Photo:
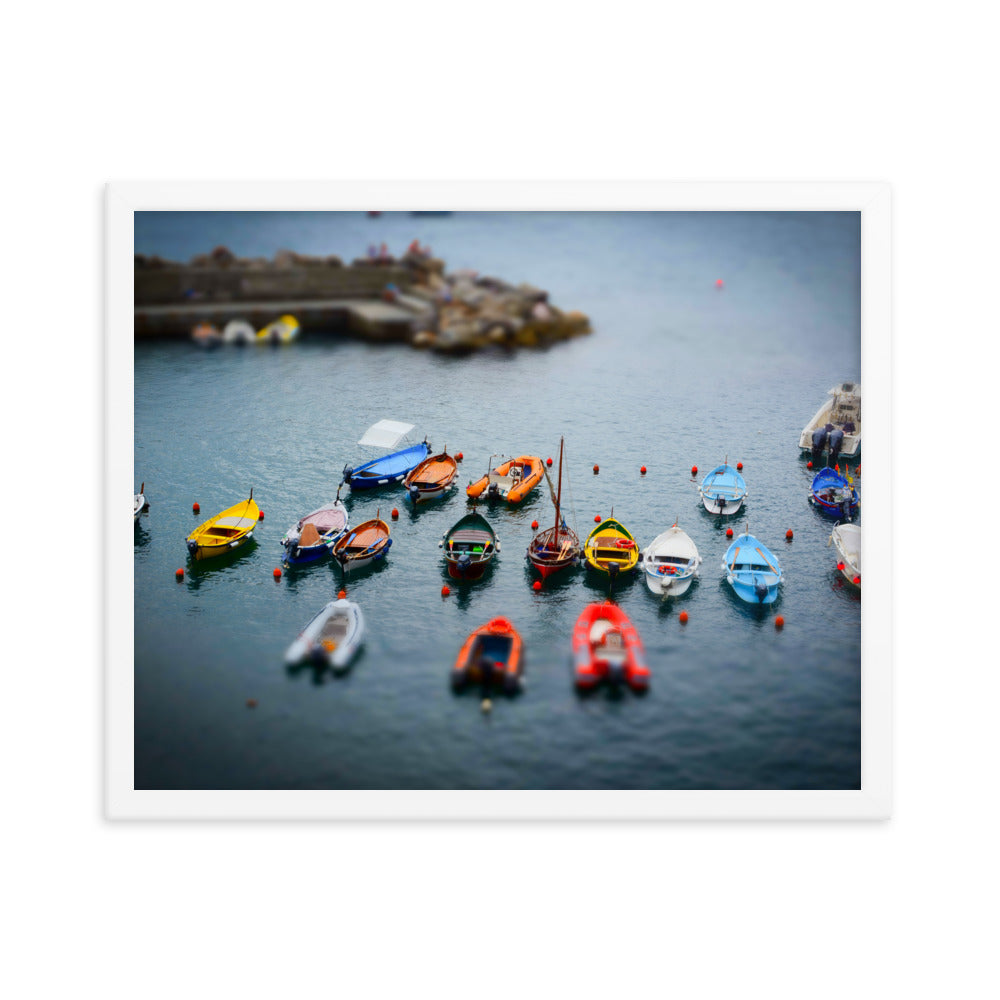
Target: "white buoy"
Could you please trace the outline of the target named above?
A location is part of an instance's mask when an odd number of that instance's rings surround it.
[[[492,709],[492,701],[488,698],[484,698],[481,703],[481,710],[483,714],[489,714]]]

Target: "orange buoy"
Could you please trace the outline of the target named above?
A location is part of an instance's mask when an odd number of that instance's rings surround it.
[[[397,508],[393,508],[391,512],[391,516],[393,520],[397,520],[399,516],[399,512]]]
[[[446,597],[450,595],[450,588],[446,585],[444,585],[441,590],[441,596]]]
[[[641,475],[645,475],[647,471],[646,467],[642,466],[640,470]]]
[[[175,572],[175,576],[178,581],[183,580],[184,572],[183,568],[178,568]]]
[[[539,526],[538,522],[537,520],[533,520],[531,524],[532,531],[533,530],[537,530]]]
[[[257,700],[253,698],[247,699],[246,706],[251,709],[257,707]]]
[[[273,576],[275,580],[280,579],[282,574],[281,569],[276,566],[273,571]]]
[[[681,624],[686,624],[688,620],[688,613],[685,611],[681,611],[679,615],[679,620]]]
[[[738,462],[736,467],[738,471],[742,471],[743,467],[743,463],[742,462]]]
[[[533,583],[533,591],[539,591],[542,589],[542,585],[541,581],[537,580]]]
[[[546,466],[551,466],[552,464],[552,458],[548,457],[546,461]]]
[[[733,530],[730,526],[726,530],[726,537],[728,538],[732,538],[733,536]]]
[[[599,467],[596,463],[593,467],[593,471],[595,475],[599,473]]]
[[[696,475],[698,471],[698,467],[694,464],[691,468],[691,475],[694,476]]]
[[[462,452],[458,452],[455,456],[456,461],[460,461],[459,462],[463,460],[464,456]]]
[[[594,519],[595,523],[600,523],[601,519],[600,515],[595,515]]]
[[[347,595],[346,590],[341,589],[338,593],[338,599],[346,599]]]
[[[719,278],[717,278],[715,283],[716,287],[721,289],[723,287],[724,283],[723,284],[723,279]]]
[[[198,513],[200,511],[200,507],[199,503],[195,502],[192,506],[192,510],[194,513]]]
[[[774,623],[776,628],[779,629],[783,628],[784,625],[784,621],[783,617],[779,615],[775,619]]]
[[[789,528],[786,532],[786,536],[785,536],[787,541],[791,541],[793,538],[793,530]]]
[[[263,510],[259,510],[259,513],[258,520],[261,521],[264,519],[264,514]]]

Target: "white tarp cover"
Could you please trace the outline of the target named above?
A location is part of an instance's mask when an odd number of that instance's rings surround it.
[[[395,446],[413,429],[415,425],[389,420],[381,420],[370,427],[357,444],[368,447],[390,448]]]

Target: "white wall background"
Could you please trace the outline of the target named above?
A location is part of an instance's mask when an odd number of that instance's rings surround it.
[[[869,2],[686,5],[384,4],[368,13],[319,4],[21,5],[5,13],[1,243],[8,362],[2,369],[6,457],[0,524],[24,523],[24,537],[7,539],[5,626],[9,651],[0,688],[5,793],[1,980],[15,997],[303,997],[983,996],[996,990],[996,793],[997,658],[992,635],[995,522],[987,496],[994,450],[998,209],[993,9],[960,0],[931,13]],[[109,180],[444,178],[889,181],[894,210],[895,816],[884,824],[108,825],[101,817],[101,508],[103,185]],[[73,530],[39,555],[30,545],[73,509]],[[950,527],[984,542],[979,551],[952,548]],[[928,522],[941,529],[932,545],[909,545]],[[960,480],[974,470],[979,484],[967,507]],[[931,498],[915,507],[908,500],[924,475]],[[54,627],[49,617],[62,600],[73,610]],[[53,561],[66,568],[61,588],[51,589]]]

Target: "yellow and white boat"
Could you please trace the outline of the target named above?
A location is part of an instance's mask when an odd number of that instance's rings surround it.
[[[258,505],[253,501],[251,489],[250,498],[234,505],[211,518],[198,527],[188,536],[186,543],[191,559],[202,560],[219,556],[237,549],[250,539],[260,516]]]
[[[614,578],[618,573],[631,571],[636,568],[640,553],[635,537],[619,522],[611,516],[600,523],[588,536],[584,549],[584,557],[587,565]]]
[[[300,331],[299,321],[293,315],[285,314],[268,324],[257,332],[257,343],[288,343],[296,339]]]

